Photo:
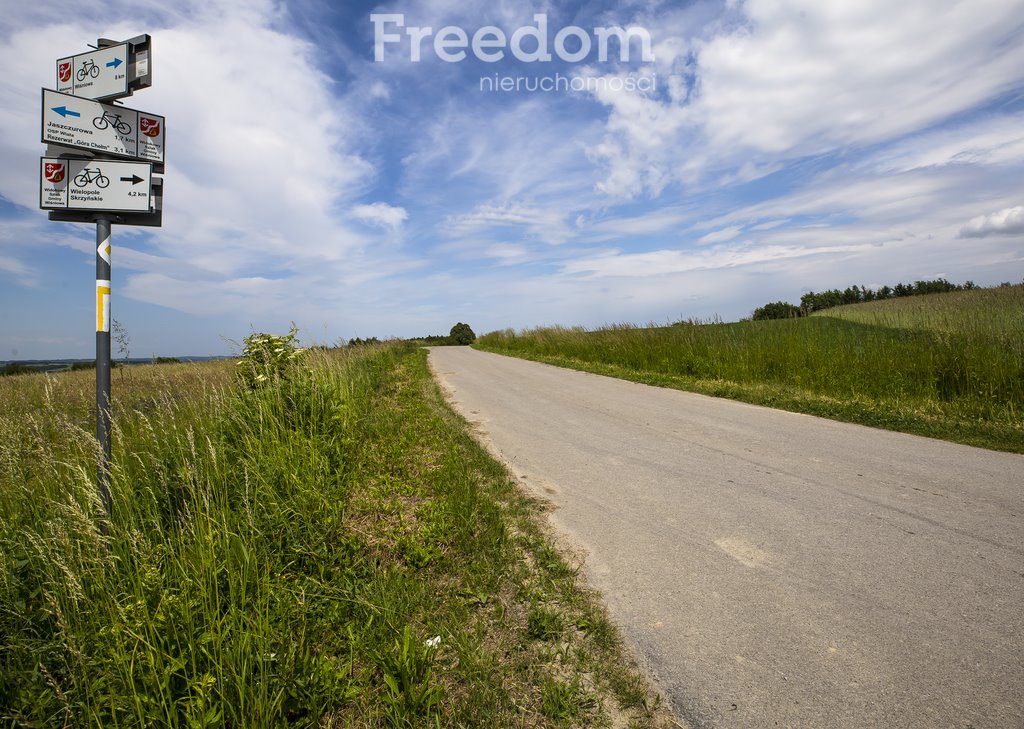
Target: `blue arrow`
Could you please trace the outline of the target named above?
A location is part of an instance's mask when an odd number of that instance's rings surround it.
[[[119,58],[115,58],[115,59],[105,64],[106,67],[112,67],[116,69],[120,66],[123,61]]]
[[[52,110],[57,113],[64,117],[72,116],[73,117],[80,117],[81,115],[79,112],[73,111],[66,108],[66,106],[61,106],[59,107],[53,107]]]

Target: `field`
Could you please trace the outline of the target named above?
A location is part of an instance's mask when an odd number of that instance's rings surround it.
[[[0,380],[0,633],[0,722],[9,727],[279,727],[427,727],[670,726],[656,695],[629,662],[596,597],[576,582],[577,568],[562,558],[539,526],[543,506],[519,492],[505,471],[467,435],[466,424],[447,408],[430,376],[424,350],[394,345],[307,352],[269,377],[239,384],[234,362],[123,367],[114,373],[113,512],[106,520],[96,495],[91,372],[21,375]]]
[[[868,303],[831,309],[807,318],[737,323],[683,324],[667,327],[612,326],[593,331],[576,328],[546,328],[516,332],[509,330],[487,334],[475,343],[481,349],[619,377],[880,427],[1007,451],[1024,452],[1024,285]]]
[[[1005,342],[1010,346],[1020,346],[1024,333],[1024,284],[1013,286],[1004,286],[876,301],[839,307],[819,312],[811,316],[823,316],[896,329],[923,330],[954,336],[970,335],[978,338]]]

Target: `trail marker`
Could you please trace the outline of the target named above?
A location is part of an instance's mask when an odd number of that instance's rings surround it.
[[[143,35],[119,43],[108,39],[98,39],[97,49],[61,58],[56,61],[56,87],[58,91],[89,99],[116,99],[131,95],[135,91],[152,85],[151,61],[151,39],[149,35]]]
[[[86,210],[113,212],[151,212],[151,188],[152,166],[147,163],[92,159],[77,159],[42,157],[41,161],[40,194],[40,208],[47,209]]]
[[[151,37],[145,34],[122,42],[99,38],[95,50],[56,60],[56,91],[42,89],[41,141],[48,144],[47,155],[40,160],[40,207],[49,211],[50,221],[96,223],[96,434],[100,447],[97,475],[99,496],[109,519],[112,510],[111,481],[111,410],[110,387],[111,361],[111,223],[153,226],[162,225],[162,179],[152,177],[153,171],[163,172],[165,120],[162,116],[99,102],[121,98],[152,84]],[[107,534],[106,520],[100,520],[101,533]]]
[[[41,141],[104,155],[149,161],[155,163],[161,172],[164,158],[165,120],[163,116],[115,105],[102,103],[47,89],[42,89]]]

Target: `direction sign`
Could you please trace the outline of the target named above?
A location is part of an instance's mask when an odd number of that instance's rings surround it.
[[[102,211],[103,215],[110,218],[110,222],[122,225],[157,227],[162,227],[162,207],[163,179],[159,177],[153,177],[151,181],[152,185],[151,190],[152,210],[147,212],[118,212]],[[49,209],[48,220],[56,222],[92,223],[96,222],[97,211],[62,209]]]
[[[42,142],[81,149],[94,153],[150,161],[161,165],[164,161],[165,120],[162,116],[89,100],[47,89],[42,89]]]
[[[128,84],[129,56],[129,46],[127,42],[60,59],[56,61],[57,80],[57,90],[89,99],[111,99],[129,95]]]
[[[41,161],[40,194],[40,207],[44,209],[144,212],[151,211],[152,165],[148,163],[90,159],[86,160],[48,157],[42,157]]]

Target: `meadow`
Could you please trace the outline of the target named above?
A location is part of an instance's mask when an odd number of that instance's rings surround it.
[[[479,338],[474,346],[480,349],[657,385],[671,387],[995,449],[1024,453],[1024,286],[1018,285],[867,303],[825,310],[807,318],[729,323],[682,323],[668,327],[620,325],[593,330],[561,327],[494,332]]]
[[[615,627],[541,528],[544,506],[521,492],[503,469],[468,435],[466,423],[448,408],[430,376],[423,349],[395,344],[306,352],[273,369],[242,377],[233,361],[124,367],[114,372],[113,510],[107,519],[97,496],[92,372],[18,375],[0,380],[0,722],[9,727],[445,727],[671,726],[657,695],[626,657]]]

